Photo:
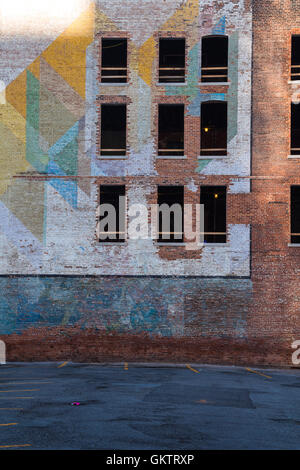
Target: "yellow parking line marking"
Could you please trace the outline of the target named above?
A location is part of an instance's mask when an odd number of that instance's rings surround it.
[[[68,363],[68,361],[65,362],[58,366],[58,368],[60,368],[66,366]]]
[[[0,410],[23,410],[23,408],[0,408]]]
[[[15,399],[32,399],[35,397],[2,397],[1,395],[0,400],[2,399],[6,399],[10,400]]]
[[[37,391],[41,390],[39,389],[25,389],[23,390],[0,390],[0,393],[8,393],[12,392],[10,393],[21,392]]]
[[[9,448],[24,447],[28,447],[32,445],[28,444],[24,444],[22,445],[4,445],[0,446],[0,448]]]
[[[3,382],[2,381],[1,386],[4,385],[15,385],[32,384],[45,384],[52,383],[52,381],[47,381],[43,382],[39,381],[32,381],[30,382]]]
[[[197,370],[192,368],[189,364],[186,364],[186,367],[192,371],[196,373],[200,373],[201,372]]]
[[[124,367],[125,370],[128,370],[128,363],[125,362]]]
[[[0,426],[11,426],[19,424],[17,423],[9,423],[5,424],[0,424]]]
[[[269,379],[272,379],[272,377],[259,372],[251,369],[250,368],[246,368],[247,371],[258,374],[259,375],[260,375]]]

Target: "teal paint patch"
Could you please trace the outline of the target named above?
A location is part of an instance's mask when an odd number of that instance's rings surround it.
[[[61,152],[55,155],[51,156],[51,161],[55,162],[59,168],[63,171],[65,175],[74,176],[72,175],[77,175],[78,149],[78,143],[77,138],[75,138],[65,146]]]
[[[228,143],[236,136],[238,131],[237,127],[238,119],[238,64],[239,58],[238,51],[238,47],[239,37],[237,31],[229,37],[229,58],[228,62],[229,66],[228,73],[228,77],[230,82],[230,86],[227,94],[228,106]]]
[[[204,160],[199,160],[198,166],[196,170],[195,171],[199,173],[211,162],[211,159],[202,159]]]
[[[26,97],[26,120],[29,125],[33,128],[38,131],[39,129],[39,102],[40,86],[39,82],[31,72],[27,70],[27,74]]]
[[[199,44],[197,43],[190,51],[188,55],[188,61],[186,83],[188,83],[184,86],[165,86],[165,91],[167,96],[175,96],[179,95],[184,96],[188,96],[191,100],[197,95],[198,89],[199,65]]]
[[[211,101],[218,100],[225,101],[226,97],[227,96],[223,93],[202,93],[198,88],[198,92],[196,96],[191,103],[187,108],[187,115],[193,116],[196,117],[200,117],[201,113],[201,103],[207,101]]]
[[[39,143],[39,133],[26,122],[26,159],[32,166],[35,170],[41,173],[45,173],[46,172],[49,159],[48,154],[45,154],[41,149]]]
[[[47,170],[49,175],[66,176],[76,176],[78,172],[78,143],[79,121],[74,126],[67,131],[51,148],[49,151],[49,155],[50,159]],[[73,208],[77,207],[78,186],[76,181],[65,180],[61,178],[57,179],[52,178],[50,183],[59,193]]]
[[[74,126],[69,129],[49,150],[48,152],[50,157],[54,156],[62,152],[65,147],[72,141],[78,138],[79,129],[79,125],[80,121],[77,121]]]
[[[48,162],[48,154],[45,154],[40,147],[39,142],[39,102],[40,86],[39,82],[30,71],[27,71],[27,81],[26,98],[27,102],[26,123],[26,160],[32,165],[34,169],[41,173],[45,173]]]
[[[146,278],[102,277],[91,278],[90,277],[0,277],[0,335],[21,334],[32,327],[46,338],[48,328],[61,326],[85,330],[94,329],[108,334],[112,332],[134,334],[145,332],[154,336],[172,337],[179,332],[181,336],[225,336],[246,337],[247,318],[252,298],[252,282],[248,279],[243,280],[239,279],[157,278],[150,277]],[[233,309],[237,304],[239,308]]]

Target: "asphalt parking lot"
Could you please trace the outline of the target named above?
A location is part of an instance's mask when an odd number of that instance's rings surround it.
[[[300,369],[280,370],[255,369],[194,365],[105,364],[78,364],[66,363],[12,363],[0,366],[0,450],[103,449],[135,450],[242,449],[300,449]]]

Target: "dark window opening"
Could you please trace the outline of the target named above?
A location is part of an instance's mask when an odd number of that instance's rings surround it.
[[[292,47],[291,54],[291,80],[300,80],[300,36],[292,36],[292,42],[291,49]]]
[[[171,82],[176,83],[180,83],[185,81],[185,39],[159,39],[159,82],[166,83]]]
[[[99,227],[98,236],[100,242],[125,242],[125,212],[126,208],[125,199],[125,185],[100,185],[100,208]]]
[[[201,104],[201,155],[213,155],[218,156],[227,155],[227,102],[205,102]]]
[[[121,156],[126,155],[126,105],[114,105],[103,104],[101,107],[101,150],[100,152],[102,156]]]
[[[158,142],[158,156],[184,156],[184,105],[173,105],[161,104],[159,107]]]
[[[296,104],[292,103],[291,106],[291,149],[290,151],[291,155],[299,155],[300,153],[300,104]]]
[[[101,74],[101,82],[106,83],[127,83],[127,39],[113,38],[115,39],[102,39],[102,51]]]
[[[202,49],[201,82],[227,82],[228,78],[228,37],[224,36],[211,36],[207,37],[202,37]]]
[[[184,217],[184,186],[158,186],[158,242],[175,243],[182,243],[184,239],[184,223],[183,225]]]
[[[291,189],[291,243],[299,244],[300,242],[300,186],[292,186]]]
[[[226,186],[201,186],[201,192],[200,203],[204,205],[204,243],[226,243]]]

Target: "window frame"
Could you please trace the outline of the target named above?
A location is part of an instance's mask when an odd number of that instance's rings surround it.
[[[128,157],[128,131],[127,127],[128,123],[128,102],[105,102],[100,104],[100,122],[99,131],[100,129],[99,136],[99,155],[100,159],[123,159]],[[102,127],[102,117],[103,107],[107,107],[110,106],[125,106],[125,148],[123,149],[102,149],[102,136],[103,132]],[[102,152],[125,152],[122,154],[113,153],[109,154],[102,154]]]
[[[174,246],[179,245],[181,246],[185,244],[184,223],[184,211],[185,189],[185,185],[171,185],[163,184],[157,186],[157,229],[156,244],[164,246]],[[159,207],[164,204],[169,204],[166,202],[159,203],[159,190],[162,188],[181,188],[182,194],[181,193],[182,199],[182,214],[181,225],[182,231],[180,232],[182,236],[181,239],[177,239],[169,237],[164,239],[159,236],[162,235],[161,228],[162,230],[162,221],[160,216],[161,214]],[[173,202],[169,207],[171,207],[175,204],[179,204],[177,202]],[[170,230],[169,235],[173,235],[178,232],[171,232]]]
[[[200,68],[201,72],[200,77],[200,82],[202,85],[219,84],[227,84],[229,79],[229,36],[227,35],[221,35],[217,34],[219,35],[206,35],[201,38],[201,63]],[[226,38],[227,42],[227,64],[224,68],[224,66],[203,67],[203,40],[207,39],[211,39],[210,38],[214,39],[219,38]],[[204,80],[206,76],[206,78],[218,78],[218,75],[214,76],[210,75],[205,76],[202,72],[205,70],[218,71],[226,70],[226,74],[220,75],[221,76],[219,77],[224,79],[219,81],[217,80],[207,80],[209,81]]]
[[[166,86],[171,85],[176,85],[181,86],[186,84],[187,68],[187,39],[185,36],[181,35],[179,36],[159,36],[157,39],[158,52],[157,63],[157,79],[158,85]],[[162,76],[161,78],[160,71],[164,68],[160,67],[160,42],[163,40],[183,40],[184,42],[184,67],[174,67],[174,69],[183,70],[183,80],[181,81],[161,81]]]
[[[203,204],[202,199],[203,189],[208,188],[214,189],[216,192],[218,187],[219,188],[225,189],[225,223],[226,231],[224,232],[216,231],[218,232],[207,232],[205,229],[205,203],[204,206],[204,232],[202,233],[203,237],[203,242],[204,246],[209,245],[215,245],[219,246],[228,244],[228,218],[227,214],[228,200],[228,189],[227,185],[201,185],[200,188],[200,204]],[[211,241],[206,241],[205,238],[206,236],[211,237],[221,237],[221,236],[225,237],[225,241],[215,241],[217,240]]]
[[[229,156],[228,155],[228,100],[209,100],[207,101],[203,101],[200,106],[200,158],[208,157],[209,158],[214,158],[218,157],[221,158]],[[226,144],[226,148],[203,148],[203,141],[202,137],[203,131],[202,133],[203,125],[202,121],[203,115],[203,107],[211,105],[216,105],[214,104],[221,105],[226,105],[226,129]],[[221,153],[215,153],[219,151]]]
[[[128,65],[129,61],[128,59],[129,51],[128,42],[128,38],[123,36],[119,37],[109,37],[104,36],[100,38],[100,45],[101,43],[100,50],[100,83],[102,87],[103,85],[110,86],[123,86],[128,84],[129,78],[129,69]],[[126,52],[127,50],[126,59],[126,68],[122,67],[123,68],[111,68],[109,67],[105,69],[109,70],[110,69],[121,70],[121,69],[126,71],[126,76],[124,73],[124,78],[126,78],[126,80],[122,82],[113,81],[103,81],[103,78],[106,78],[102,74],[103,68],[102,64],[103,60],[103,41],[107,41],[105,40],[115,40],[126,41]],[[108,78],[114,78],[112,77],[106,77]]]
[[[299,207],[300,205],[300,185],[295,184],[290,186],[290,245],[295,246],[300,245],[300,232],[293,232],[293,218],[292,195],[293,197],[292,193],[294,188],[298,188],[299,194]],[[297,237],[297,241],[296,239],[294,242],[293,237]],[[300,213],[299,215],[299,226],[300,224]]]
[[[174,103],[164,102],[157,104],[157,131],[156,133],[157,137],[157,141],[156,152],[157,158],[164,159],[169,159],[167,158],[176,159],[180,159],[185,158],[185,144],[186,126],[185,117],[186,107],[185,103]],[[183,148],[179,149],[165,149],[159,148],[160,140],[160,106],[182,106],[183,108]],[[162,155],[162,153],[167,153],[167,155]]]
[[[127,195],[126,197],[127,189],[126,184],[117,184],[106,183],[98,185],[98,189],[99,193],[98,199],[99,207],[99,212],[100,212],[100,207],[102,203],[101,200],[101,188],[105,187],[106,188],[115,188],[117,187],[124,188],[124,194],[118,195],[125,197],[124,220],[124,232],[120,230],[119,221],[120,223],[120,204],[118,210],[118,215],[116,223],[116,233],[115,231],[116,238],[110,240],[106,238],[102,240],[99,237],[99,232],[97,232],[97,240],[100,246],[117,244],[124,245],[127,241]],[[100,221],[100,213],[97,214],[97,223],[101,222]],[[124,238],[117,237],[121,234],[124,234]],[[104,204],[108,204],[105,201]],[[117,227],[119,227],[119,230],[117,230]]]

